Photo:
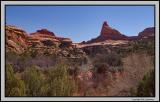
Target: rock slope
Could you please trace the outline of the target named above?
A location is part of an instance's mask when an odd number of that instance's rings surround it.
[[[25,51],[27,49],[31,47],[35,49],[43,50],[44,48],[49,47],[47,48],[51,47],[52,49],[53,45],[55,47],[59,47],[63,48],[68,47],[73,47],[73,45],[71,39],[67,38],[59,37],[55,36],[55,34],[53,32],[49,31],[46,29],[37,30],[36,32],[29,34],[25,33],[27,32],[23,30],[22,29],[15,26],[13,26],[7,25],[5,29],[6,31],[6,51],[9,52],[7,51],[12,51],[17,53],[21,53]]]

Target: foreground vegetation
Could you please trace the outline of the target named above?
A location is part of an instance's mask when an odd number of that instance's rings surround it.
[[[20,79],[16,78],[16,76],[13,71],[13,67],[11,65],[7,65],[6,69],[7,69],[6,77],[7,75],[6,84],[6,96],[71,96],[74,92],[74,90],[75,84],[73,80],[71,80],[67,72],[66,66],[62,64],[58,64],[56,67],[52,68],[49,69],[45,71],[41,71],[37,66],[33,66],[29,68],[25,68],[27,69],[19,76],[21,76]]]
[[[151,96],[155,96],[155,77],[154,70],[151,70],[146,74],[145,75],[141,81],[139,83],[137,87],[138,88],[133,89],[135,88],[131,88],[130,91],[132,96],[137,96],[141,97],[144,96],[148,97]]]
[[[20,55],[15,54],[17,53],[10,52],[6,54],[6,72],[5,95],[8,96],[101,96],[105,96],[109,94],[111,89],[110,86],[114,86],[119,89],[121,83],[119,82],[114,85],[110,85],[117,80],[121,80],[120,77],[122,77],[123,81],[122,86],[129,82],[132,81],[137,83],[137,86],[131,87],[128,91],[127,95],[136,96],[154,96],[155,91],[154,82],[154,56],[155,58],[154,51],[154,41],[134,41],[130,42],[127,48],[119,47],[110,51],[106,53],[105,47],[99,49],[95,52],[93,52],[86,57],[82,57],[78,59],[71,59],[64,57],[57,56],[53,54],[49,55],[36,55],[35,51],[29,52],[25,52]],[[127,73],[125,77],[123,79],[123,73]],[[145,74],[142,79],[141,81],[141,77],[144,73]],[[142,59],[144,61],[138,61]],[[147,70],[151,68],[153,70]],[[146,75],[145,71],[148,71]],[[140,78],[138,75],[140,73]],[[118,91],[118,89],[115,90]]]

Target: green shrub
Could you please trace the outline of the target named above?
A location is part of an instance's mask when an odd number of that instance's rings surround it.
[[[109,53],[107,54],[103,54],[99,55],[96,57],[95,58],[93,61],[94,69],[97,73],[103,73],[109,69],[111,71],[122,71],[121,66],[123,65],[120,55],[119,55],[115,53]],[[112,69],[113,68],[115,69]]]
[[[51,55],[48,49],[45,49],[44,53],[42,53],[46,56],[50,56]]]
[[[8,96],[24,96],[25,94],[25,86],[23,81],[15,77],[14,72],[13,74],[13,69],[11,65],[7,64],[6,67],[6,78],[5,91],[5,95]]]
[[[145,96],[149,97],[150,96],[155,96],[155,84],[154,80],[155,82],[154,70],[152,70],[148,73],[147,73],[139,83],[137,88],[135,89],[131,88],[130,91],[130,92],[132,96],[137,96],[141,97]]]
[[[80,68],[76,66],[72,67],[67,69],[68,74],[74,78],[79,74],[80,70]]]
[[[74,90],[74,82],[72,79],[71,81],[67,72],[67,66],[63,64],[58,64],[58,65],[50,69],[49,70],[48,76],[49,90],[48,95],[51,96],[71,96]]]
[[[144,76],[142,81],[140,81],[140,82],[137,89],[137,96],[154,96],[155,94],[155,86],[154,79],[155,81],[154,72],[152,69],[152,71],[148,73]]]
[[[30,56],[33,58],[34,58],[38,55],[38,51],[34,49],[33,48],[30,52]]]
[[[133,41],[129,43],[129,46],[127,50],[129,50],[127,51],[132,53],[135,52],[146,52],[151,55],[154,55],[155,51],[155,47],[154,40],[140,40],[136,41]]]
[[[105,63],[109,65],[110,66],[121,66],[123,64],[121,60],[121,58],[118,54],[114,53],[110,53],[106,54],[104,56],[104,54],[97,56],[93,62],[94,63]]]
[[[130,90],[129,90],[131,95],[134,96],[136,96],[136,90],[134,88],[130,88]]]
[[[73,65],[80,66],[88,63],[88,61],[86,57],[84,56],[80,56],[82,57],[74,58],[67,58],[67,62],[71,65]]]
[[[121,66],[122,64],[121,58],[118,54],[114,53],[111,53],[107,55],[105,59],[107,63],[111,66]]]
[[[41,88],[44,82],[43,81],[43,77],[41,71],[37,68],[39,67],[34,66],[30,68],[26,68],[26,69],[23,75],[23,79],[25,83],[26,87],[26,92],[27,96],[40,96],[41,94]]]

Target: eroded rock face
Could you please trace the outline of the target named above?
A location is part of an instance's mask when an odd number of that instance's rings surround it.
[[[30,48],[38,50],[38,52],[42,52],[41,53],[45,52],[45,49],[49,50],[49,52],[54,53],[55,49],[61,48],[60,47],[60,46],[64,48],[69,48],[73,46],[72,43],[71,39],[67,38],[57,37],[53,32],[49,31],[46,29],[37,30],[36,32],[29,34],[28,34],[23,30],[17,27],[13,26],[6,26],[6,45],[7,51],[13,51],[17,53],[22,53],[26,49],[30,49]]]
[[[61,42],[60,41],[56,39],[56,37],[52,35],[48,35],[37,33],[33,33],[35,34],[31,34],[29,37],[28,41],[30,46],[37,47],[33,45],[36,43],[36,45],[41,45],[41,47],[46,46],[59,45],[57,44]]]
[[[154,38],[155,34],[155,27],[150,27],[145,29],[137,35],[139,36],[137,37],[142,38]]]
[[[21,53],[27,49],[31,47],[34,49],[38,50],[40,52],[44,52],[45,49],[49,49],[49,52],[53,52],[56,50],[64,48],[68,48],[71,50],[82,44],[84,44],[84,45],[88,43],[89,44],[96,43],[97,45],[97,42],[101,43],[103,46],[102,41],[104,44],[104,42],[112,40],[112,41],[121,40],[126,41],[131,40],[135,40],[147,38],[154,38],[155,34],[154,30],[155,28],[153,27],[147,28],[140,32],[138,36],[136,36],[128,37],[122,34],[117,30],[110,27],[107,22],[104,22],[99,36],[96,38],[86,42],[84,40],[82,43],[78,44],[73,44],[70,38],[57,37],[54,32],[49,31],[46,29],[37,30],[36,32],[29,34],[28,34],[23,30],[17,27],[13,26],[7,25],[5,29],[6,31],[6,51],[13,51],[17,53]]]
[[[40,29],[42,30],[37,30],[37,33],[44,34],[44,35],[48,35],[55,36],[55,34],[54,33],[49,31],[46,29]]]
[[[101,41],[110,40],[128,40],[128,37],[122,34],[117,30],[110,27],[106,21],[105,21],[102,26],[101,32],[99,36],[98,37],[87,42],[86,43],[101,42]]]
[[[127,38],[128,37],[122,34],[117,30],[110,27],[107,23],[108,22],[104,22],[102,28],[101,33],[99,37],[100,38],[103,40],[104,39],[118,40],[126,40]]]
[[[100,35],[103,36],[112,36],[117,35],[118,36],[122,34],[117,30],[110,27],[106,21],[103,23],[103,24]]]
[[[57,39],[61,42],[59,46],[60,48],[71,47],[72,46],[72,42],[71,39],[67,38],[58,37]]]
[[[72,45],[72,43],[71,39],[67,38],[64,38],[55,36],[55,34],[54,33],[49,31],[46,29],[40,29],[42,30],[38,30],[34,33],[32,33],[30,34],[30,38],[31,44],[33,42],[37,42],[37,45],[40,45],[41,42],[44,46],[50,46],[54,45],[62,47],[68,47]]]
[[[27,48],[28,44],[28,37],[27,33],[23,30],[14,26],[7,25],[5,29],[6,31],[5,36],[6,34],[6,49],[7,51],[11,51],[19,53],[21,53]]]
[[[42,30],[38,30],[35,32],[30,34],[29,37],[30,38],[29,41],[31,38],[32,41],[36,40],[34,41],[39,40],[39,41],[42,40],[46,40],[44,39],[49,40],[49,39],[52,40],[57,40],[55,38],[55,34],[53,32],[49,31],[46,29],[40,29]]]

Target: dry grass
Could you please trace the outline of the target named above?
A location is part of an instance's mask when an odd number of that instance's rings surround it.
[[[122,73],[115,73],[116,75],[116,79],[114,80],[112,80],[112,85],[110,85],[109,90],[107,93],[108,96],[128,96],[130,95],[129,91],[131,87],[136,87],[139,81],[142,80],[143,77],[149,70],[154,68],[154,66],[152,62],[151,57],[146,54],[134,53],[123,59],[124,64],[123,68],[124,66],[124,72]]]
[[[153,62],[151,58],[152,57],[148,55],[143,53],[136,53],[129,55],[125,58],[121,59],[123,60],[123,66],[124,70],[122,71],[113,72],[107,71],[104,75],[100,74],[96,74],[96,79],[94,79],[93,75],[89,75],[94,73],[85,72],[80,75],[82,77],[79,79],[77,79],[79,88],[78,89],[79,91],[73,96],[130,96],[130,88],[135,88],[140,80],[142,80],[143,77],[149,70],[154,68]]]

